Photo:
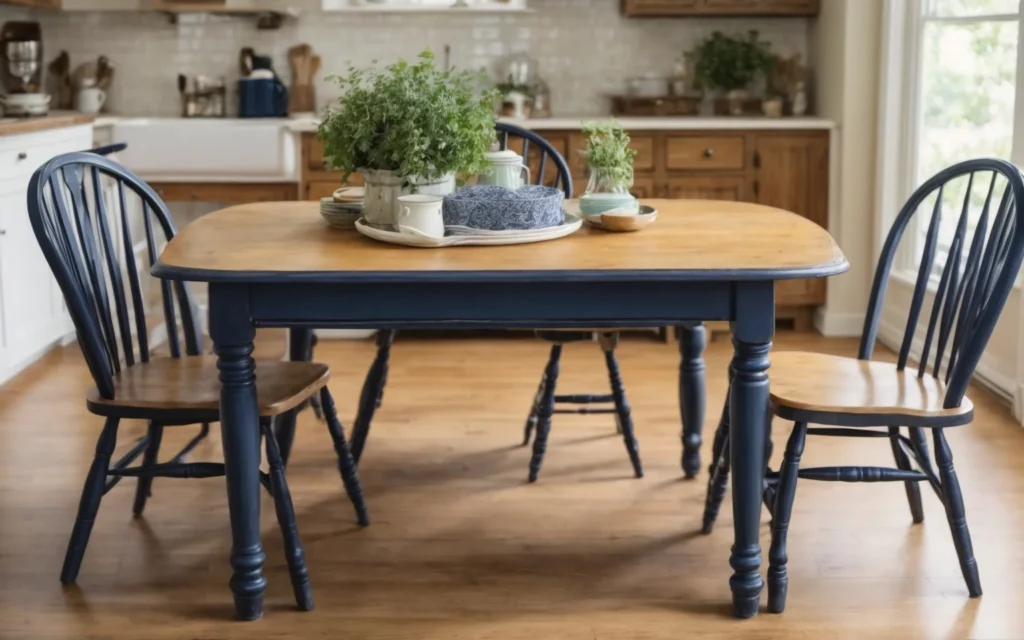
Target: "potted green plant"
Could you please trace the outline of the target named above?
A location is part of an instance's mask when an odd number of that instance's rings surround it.
[[[775,62],[769,43],[760,39],[757,31],[751,30],[745,36],[729,36],[717,30],[698,44],[694,52],[696,82],[702,89],[722,92],[725,98],[726,112],[732,115],[742,115],[744,111],[744,102],[749,96],[747,89],[759,74],[769,74]],[[716,105],[717,113],[722,110]]]
[[[583,152],[587,161],[589,173],[588,183],[580,202],[582,212],[587,215],[595,215],[613,209],[630,209],[635,211],[637,204],[636,200],[629,192],[634,176],[634,161],[637,151],[629,148],[630,138],[618,122],[613,120],[608,122],[594,123],[583,123],[582,132],[587,138],[587,148]]]
[[[426,49],[413,64],[402,60],[380,69],[375,65],[360,69],[349,67],[347,75],[332,77],[343,93],[322,121],[317,134],[324,147],[324,156],[331,166],[343,172],[343,180],[356,170],[364,174],[365,182],[364,215],[369,222],[393,225],[397,212],[399,195],[416,192],[443,196],[455,190],[455,174],[475,174],[487,169],[485,154],[495,138],[494,92],[480,90],[477,75],[466,71],[437,70],[433,54]]]

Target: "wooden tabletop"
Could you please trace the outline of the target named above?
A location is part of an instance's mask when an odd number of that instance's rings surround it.
[[[469,273],[480,279],[543,277],[559,271],[562,277],[647,279],[658,277],[710,280],[773,280],[834,275],[846,271],[849,264],[829,234],[811,221],[790,212],[750,203],[691,200],[645,200],[660,211],[656,224],[635,233],[616,233],[585,227],[567,238],[533,244],[483,247],[415,248],[381,243],[352,231],[332,229],[319,217],[319,202],[267,202],[235,206],[206,215],[187,226],[168,244],[152,272],[159,277],[199,281],[346,281],[384,279],[446,279]]]
[[[45,116],[18,118],[6,118],[0,119],[0,136],[7,136],[31,133],[57,128],[88,124],[94,121],[95,116],[87,114],[68,112]]]

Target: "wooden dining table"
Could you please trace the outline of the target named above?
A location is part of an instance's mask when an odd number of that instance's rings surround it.
[[[151,273],[163,279],[209,282],[209,329],[219,358],[221,431],[232,536],[230,584],[238,617],[251,621],[262,616],[265,584],[260,526],[260,445],[255,379],[259,372],[251,356],[256,327],[323,328],[499,328],[660,327],[714,320],[730,321],[734,347],[730,402],[734,540],[729,561],[733,571],[729,583],[736,617],[756,616],[762,586],[759,535],[769,382],[769,353],[775,325],[775,282],[786,279],[825,277],[847,271],[849,264],[827,231],[797,214],[756,204],[697,200],[648,200],[660,213],[656,224],[636,233],[612,233],[586,226],[564,239],[524,245],[422,249],[379,243],[350,230],[332,229],[319,217],[317,202],[268,202],[235,206],[212,213],[189,224],[167,245]]]

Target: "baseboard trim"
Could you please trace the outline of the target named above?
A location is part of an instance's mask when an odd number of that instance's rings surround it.
[[[378,330],[370,329],[317,329],[316,334],[319,339],[335,339],[354,340],[367,339],[374,336]]]
[[[814,320],[814,326],[821,334],[827,337],[859,337],[863,331],[864,313],[843,313],[829,312],[826,307],[821,307],[815,311]]]

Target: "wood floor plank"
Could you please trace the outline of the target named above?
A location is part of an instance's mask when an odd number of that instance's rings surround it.
[[[366,638],[383,640],[701,638],[1024,638],[1024,545],[1024,433],[1003,404],[981,389],[971,388],[976,414],[973,426],[949,430],[986,595],[969,601],[940,503],[925,493],[925,524],[913,526],[902,486],[800,483],[790,531],[790,591],[786,614],[738,621],[729,617],[728,558],[732,515],[725,507],[712,536],[699,535],[706,471],[695,482],[680,479],[676,346],[627,338],[618,352],[647,477],[635,480],[610,416],[556,415],[542,478],[534,486],[525,483],[529,450],[516,446],[549,346],[527,338],[512,339],[397,341],[388,384],[360,469],[374,521],[367,530],[357,527],[341,489],[326,428],[306,412],[300,419],[289,479],[318,608],[311,613],[296,612],[271,501],[264,498],[262,520],[269,583],[265,618],[257,623],[233,622],[227,556],[230,540],[223,480],[183,481],[156,479],[144,519],[131,519],[132,482],[120,485],[104,499],[77,587],[62,588],[57,578],[82,483],[102,421],[85,412],[84,397],[92,383],[76,349],[59,349],[0,389],[0,638],[214,639]],[[321,342],[316,357],[334,367],[331,384],[340,409],[351,421],[363,375],[373,356],[372,342]],[[803,459],[807,465],[892,463],[887,441],[811,438]],[[559,384],[565,392],[603,392],[608,382],[596,344],[566,345]],[[709,345],[705,462],[725,391],[728,341]],[[857,342],[784,332],[775,347],[854,355]],[[219,432],[194,453],[197,460],[219,460]],[[166,452],[190,439],[193,428],[175,428],[165,435]],[[123,429],[118,454],[145,430],[130,423]],[[778,458],[791,425],[779,421],[774,432]],[[767,515],[761,533],[765,555],[768,543]]]

